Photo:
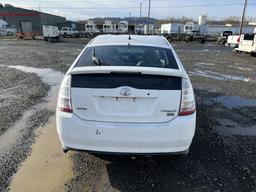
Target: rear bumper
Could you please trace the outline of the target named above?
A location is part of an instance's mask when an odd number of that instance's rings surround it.
[[[95,152],[139,154],[150,154],[173,153],[185,152],[189,148],[193,138],[195,130],[196,117],[196,113],[188,116],[180,116],[169,122],[161,123],[121,123],[103,122],[87,121],[79,119],[76,115],[57,111],[57,129],[62,145],[64,149],[81,150]]]

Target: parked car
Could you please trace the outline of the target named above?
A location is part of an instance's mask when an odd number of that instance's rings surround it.
[[[230,35],[232,36],[228,36],[228,39],[226,44],[224,44],[228,47],[237,48],[239,45],[240,40],[240,36],[238,35]]]
[[[187,154],[195,132],[196,116],[195,100],[192,86],[189,78],[182,64],[170,43],[165,38],[160,36],[114,35],[100,35],[91,41],[85,48],[78,57],[65,75],[60,88],[59,92],[56,117],[58,134],[65,153],[69,150],[83,150],[96,153],[97,152],[129,154],[160,154],[164,153],[179,154]]]
[[[62,27],[60,31],[60,35],[64,37],[79,37],[79,32],[75,30],[74,30],[70,27]]]
[[[220,44],[226,45],[224,44],[227,43],[228,36],[234,35],[233,34],[233,32],[231,31],[223,31],[217,39],[217,43]]]
[[[256,54],[256,34],[242,34],[240,38],[240,42],[239,43],[238,48],[234,49],[238,52],[245,52],[250,53],[250,54],[255,56]]]
[[[6,36],[15,35],[17,31],[16,27],[12,25],[10,25],[5,21],[0,19],[0,36]]]
[[[60,33],[58,29],[58,26],[43,25],[43,36],[46,42],[47,41],[52,40],[56,40],[58,42],[62,41],[61,40]]]
[[[17,31],[15,27],[16,26],[6,26],[8,27],[4,27],[0,28],[0,36],[10,36],[15,35]]]

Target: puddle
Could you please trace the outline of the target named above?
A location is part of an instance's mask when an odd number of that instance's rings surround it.
[[[69,155],[63,153],[56,129],[55,116],[52,116],[46,125],[37,129],[41,133],[35,144],[33,144],[31,154],[22,164],[22,165],[18,171],[13,177],[10,186],[11,191],[57,191],[64,191],[64,184],[72,177],[72,173],[71,169],[72,165],[72,161],[69,159]],[[63,78],[63,73],[50,69],[46,69],[21,66],[10,66],[10,67],[24,72],[37,74],[41,78],[43,82],[51,86],[50,90],[47,96],[45,97],[43,102],[35,106],[30,110],[26,111],[21,119],[10,129],[4,134],[4,139],[0,138],[0,150],[7,146],[9,146],[16,143],[22,129],[26,129],[26,123],[29,117],[38,110],[44,109],[46,108],[51,111],[55,111],[57,100],[57,95],[59,86]],[[1,142],[5,142],[3,147]]]
[[[256,136],[256,125],[251,127],[245,127],[241,126],[237,123],[236,122],[229,119],[219,119],[218,121],[221,125],[215,127],[216,132],[221,135],[226,136],[238,135],[245,136]]]
[[[53,93],[58,90],[60,84],[64,76],[64,74],[55,70],[47,68],[36,68],[32,67],[22,66],[16,65],[18,66],[8,66],[8,67],[23,71],[23,72],[30,73],[34,73],[38,75],[44,83],[50,85],[51,87],[47,97],[43,99],[46,101],[51,101],[53,96]]]
[[[30,109],[24,112],[24,113],[20,119],[11,127],[1,135],[0,136],[0,153],[4,153],[5,152],[11,147],[15,145],[20,138],[22,130],[25,130],[27,126],[27,123],[31,116],[37,111],[38,111],[42,110],[46,108],[51,111],[55,111],[55,108],[57,96],[57,92],[60,84],[63,78],[63,73],[50,69],[35,68],[31,67],[19,66],[6,66],[8,67],[23,71],[24,72],[31,73],[35,73],[41,78],[43,82],[51,86],[47,96],[43,98],[43,102],[34,106]]]
[[[58,137],[55,124],[55,116],[53,116],[45,126],[39,128],[41,133],[40,137],[36,143],[32,145],[32,151],[31,155],[24,161],[21,167],[18,171],[14,176],[10,185],[10,191],[16,192],[17,191],[21,192],[34,191],[40,192],[51,191],[64,191],[65,185],[64,185],[67,181],[73,177],[72,172],[72,162],[69,158],[71,153],[67,154],[67,155],[63,153]]]
[[[8,67],[23,71],[23,72],[30,73],[34,73],[38,75],[42,80],[45,83],[51,86],[54,86],[59,85],[63,78],[63,73],[56,71],[52,69],[46,68],[36,68],[32,67],[22,66],[16,65],[18,66],[8,66]]]
[[[256,107],[256,100],[254,99],[248,99],[242,98],[238,96],[221,96],[214,99],[214,100],[220,103],[224,106],[230,109],[234,108],[247,107]]]
[[[219,80],[232,80],[243,81],[247,82],[251,80],[248,78],[243,77],[245,76],[237,76],[224,74],[216,72],[210,71],[204,70],[206,71],[197,70],[193,70],[195,71],[189,71],[189,74],[197,76],[200,76],[214,79]]]

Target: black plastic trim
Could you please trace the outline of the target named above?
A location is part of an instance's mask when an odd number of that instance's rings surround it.
[[[116,88],[124,86],[131,87],[138,89],[161,90],[181,90],[181,85],[182,81],[181,77],[170,76],[152,75],[137,73],[110,73],[106,74],[76,74],[72,75],[71,82],[71,87],[74,88],[88,88],[103,89]]]

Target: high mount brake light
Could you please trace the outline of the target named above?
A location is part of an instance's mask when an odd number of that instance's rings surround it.
[[[196,110],[195,106],[195,102],[193,90],[190,80],[188,79],[183,78],[182,81],[182,90],[181,105],[179,115],[182,116],[193,114]]]
[[[71,87],[71,76],[65,76],[60,87],[58,98],[58,103],[57,105],[59,110],[63,112],[71,113],[73,112],[71,102],[71,93],[70,95]]]

